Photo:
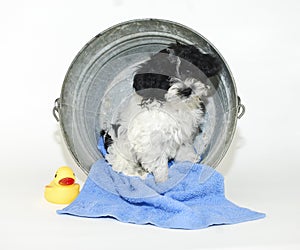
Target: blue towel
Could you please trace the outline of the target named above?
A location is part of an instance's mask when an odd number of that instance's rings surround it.
[[[58,210],[58,214],[67,214],[85,217],[99,218],[100,217],[112,217],[120,221],[125,222],[139,224],[150,224],[165,228],[198,229],[207,227],[212,225],[233,224],[263,218],[265,214],[252,211],[246,208],[239,207],[225,198],[224,191],[224,183],[223,176],[210,167],[199,164],[194,164],[190,162],[176,162],[169,168],[169,179],[163,183],[155,183],[154,177],[149,174],[145,181],[138,177],[130,177],[120,173],[116,173],[104,159],[99,159],[92,167],[85,184],[76,200],[64,209]]]

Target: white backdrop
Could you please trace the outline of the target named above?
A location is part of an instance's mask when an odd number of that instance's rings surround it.
[[[0,145],[1,149],[0,218],[0,249],[52,249],[56,247],[74,249],[246,249],[300,249],[300,159],[299,79],[300,62],[300,2],[296,0],[276,1],[259,0],[245,1],[186,0],[178,1],[153,0],[149,1],[127,1],[123,0],[105,1],[1,1],[0,16],[0,51],[1,89],[0,94],[1,116]],[[94,36],[105,29],[120,22],[132,19],[149,17],[165,19],[181,23],[197,31],[213,43],[229,64],[235,78],[239,95],[246,107],[246,114],[238,123],[238,128],[229,152],[218,168],[225,177],[225,191],[228,198],[237,204],[267,213],[266,219],[236,225],[212,227],[207,229],[192,231],[162,229],[151,226],[141,226],[125,224],[111,219],[89,219],[56,215],[55,211],[63,206],[48,204],[43,197],[44,186],[49,183],[58,166],[67,164],[74,168],[80,183],[84,184],[85,176],[72,160],[61,138],[59,127],[52,116],[53,101],[59,96],[64,76],[71,62],[79,50]]]

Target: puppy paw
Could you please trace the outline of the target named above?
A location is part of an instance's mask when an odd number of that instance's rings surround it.
[[[160,183],[165,182],[168,178],[168,168],[164,167],[165,168],[157,168],[152,172],[154,176],[155,180],[156,183]]]

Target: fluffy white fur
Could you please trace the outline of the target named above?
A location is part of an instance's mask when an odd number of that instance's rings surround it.
[[[193,141],[197,132],[203,116],[203,112],[200,105],[201,97],[207,95],[208,86],[193,78],[189,78],[183,81],[174,78],[172,85],[165,94],[165,101],[152,100],[147,102],[143,102],[142,97],[135,93],[130,98],[128,105],[122,107],[117,118],[118,129],[110,129],[109,133],[112,137],[113,143],[108,149],[107,160],[115,171],[122,172],[127,175],[138,176],[145,178],[148,173],[153,173],[156,181],[161,182],[166,180],[168,176],[168,159],[174,159],[177,161],[196,161],[200,158],[196,153],[193,147]],[[179,94],[180,90],[189,87],[192,89],[191,95],[186,97]]]

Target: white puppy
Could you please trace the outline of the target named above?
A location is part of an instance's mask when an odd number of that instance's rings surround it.
[[[122,172],[127,175],[135,175],[144,177],[149,173],[153,173],[156,181],[161,182],[166,180],[168,176],[168,160],[173,159],[176,161],[196,161],[200,158],[196,153],[193,147],[193,142],[194,138],[199,131],[199,127],[203,115],[203,111],[201,97],[207,95],[208,86],[193,78],[187,78],[184,82],[174,78],[171,86],[165,95],[165,101],[153,100],[143,103],[143,98],[134,92],[128,103],[120,112],[117,121],[118,126],[110,129],[109,133],[113,142],[108,149],[107,160],[115,171]]]
[[[153,174],[157,182],[165,181],[168,176],[168,161],[172,159],[176,161],[196,161],[200,158],[195,151],[193,145],[194,140],[199,131],[205,109],[203,100],[208,94],[210,88],[207,79],[217,74],[221,67],[217,58],[209,54],[203,53],[194,46],[181,44],[177,42],[162,50],[143,63],[136,72],[133,81],[133,87],[135,91],[126,104],[123,104],[112,127],[102,131],[107,152],[106,159],[115,171],[130,175],[144,177],[149,173]]]

